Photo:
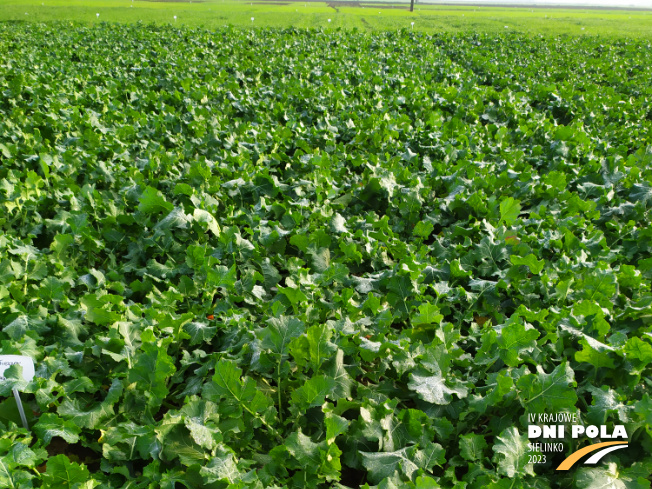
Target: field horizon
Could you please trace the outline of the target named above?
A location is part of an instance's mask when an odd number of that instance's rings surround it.
[[[102,0],[98,1],[30,0],[18,3],[14,0],[0,0],[0,21],[26,21],[30,22],[71,21],[91,25],[103,22],[150,22],[213,28],[228,26],[253,28],[264,27],[284,27],[333,29],[341,28],[372,32],[407,28],[418,32],[481,33],[494,34],[513,31],[521,35],[540,35],[601,36],[607,38],[629,38],[652,39],[652,13],[642,10],[567,8],[532,6],[526,8],[511,6],[478,7],[473,5],[449,5],[430,3],[417,3],[413,12],[409,12],[409,3],[336,1],[322,2],[314,0],[258,1],[231,0],[191,1]]]

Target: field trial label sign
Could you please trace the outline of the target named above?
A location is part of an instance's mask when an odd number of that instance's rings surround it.
[[[13,365],[21,365],[23,369],[23,378],[27,381],[31,381],[35,375],[35,369],[33,360],[31,357],[16,355],[0,355],[0,380],[5,380],[4,373],[6,369]]]

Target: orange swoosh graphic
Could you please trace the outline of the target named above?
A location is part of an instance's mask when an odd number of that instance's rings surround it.
[[[605,447],[615,445],[626,445],[628,442],[604,442],[587,446],[573,453],[569,456],[558,466],[556,470],[568,470],[581,458],[587,454]]]

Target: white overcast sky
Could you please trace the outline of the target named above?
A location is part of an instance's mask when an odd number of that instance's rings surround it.
[[[588,5],[606,7],[630,7],[647,8],[652,9],[652,0],[561,0],[423,0],[435,3],[457,3],[461,4],[468,3],[479,4],[477,5],[485,4],[489,5],[494,4],[536,5],[548,5],[583,6]]]

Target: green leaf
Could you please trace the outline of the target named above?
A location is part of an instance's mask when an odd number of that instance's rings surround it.
[[[84,483],[90,479],[90,473],[86,467],[70,461],[66,455],[61,454],[49,458],[46,467],[46,471],[43,475],[43,481],[50,487],[64,489],[73,489],[77,483]]]
[[[515,222],[518,217],[521,210],[521,206],[519,201],[511,197],[507,197],[501,201],[500,206],[500,210],[501,220],[503,220],[507,226],[511,226]]]
[[[307,336],[311,363],[313,368],[313,372],[317,372],[325,360],[331,357],[337,350],[337,345],[336,345],[330,341],[333,333],[332,329],[329,325],[322,323],[323,324],[308,327]]]
[[[301,335],[304,331],[305,327],[302,321],[293,317],[282,316],[278,318],[271,318],[267,321],[268,326],[257,333],[261,343],[262,347],[269,350],[273,353],[280,355],[283,357],[287,354],[288,345],[292,339]]]
[[[8,324],[5,325],[2,331],[9,336],[12,340],[18,340],[22,338],[26,333],[29,329],[29,321],[28,317],[24,315],[20,315],[15,319]]]
[[[545,262],[544,260],[537,260],[535,255],[531,254],[526,255],[528,256],[523,257],[512,255],[510,258],[512,264],[517,265],[524,265],[528,267],[533,274],[538,275],[543,269]]]
[[[139,203],[138,210],[146,214],[155,214],[163,212],[170,212],[174,208],[173,204],[167,202],[162,193],[153,187],[147,186],[139,199]]]
[[[426,325],[439,324],[443,318],[443,314],[440,314],[440,309],[436,305],[428,303],[424,303],[419,306],[419,314],[412,318],[411,322],[413,326],[421,326]]]
[[[312,377],[301,386],[292,392],[292,400],[295,405],[303,410],[316,406],[322,405],[325,399],[333,389],[335,386],[335,380],[329,377],[320,375]]]
[[[81,304],[85,307],[87,312],[85,318],[85,319],[100,326],[114,323],[120,319],[120,315],[114,312],[110,311],[111,306],[110,303],[103,298],[99,298],[94,294],[88,294],[81,299]]]
[[[627,342],[623,349],[625,354],[626,358],[634,358],[646,364],[652,363],[652,345],[644,341],[637,337],[631,337]]]
[[[181,425],[173,425],[172,429],[162,426],[159,430],[159,439],[161,440],[163,448],[161,454],[162,460],[170,461],[178,458],[182,465],[189,467],[198,464],[202,466],[206,464],[209,457],[208,453],[198,445],[194,441],[187,430]]]
[[[226,482],[230,484],[233,484],[242,477],[238,468],[234,454],[222,449],[220,449],[219,453],[212,457],[209,462],[199,470],[205,484],[213,484],[219,482]]]
[[[333,379],[335,383],[332,392],[328,395],[329,399],[336,401],[342,398],[350,398],[352,394],[352,390],[354,382],[345,367],[344,360],[344,350],[338,349],[334,356],[324,363],[322,370],[328,377]]]
[[[269,406],[269,402],[263,393],[258,390],[256,384],[251,378],[246,377],[241,381],[242,370],[237,367],[230,361],[223,359],[216,363],[215,372],[211,382],[204,387],[204,396],[209,399],[219,403],[220,397],[238,405],[253,414],[264,411]]]
[[[537,374],[528,374],[521,377],[517,383],[524,405],[530,413],[544,413],[553,410],[557,412],[574,409],[577,401],[575,390],[574,372],[566,362],[563,362],[547,375],[541,366],[537,365]]]
[[[347,432],[350,424],[350,421],[342,417],[332,413],[326,413],[324,420],[324,422],[326,429],[326,438],[327,444],[335,443],[336,438],[341,435]]]
[[[613,350],[606,345],[605,344],[603,349],[595,346],[601,344],[595,340],[590,342],[587,339],[583,338],[579,340],[579,344],[582,346],[582,350],[576,352],[574,357],[577,362],[583,362],[588,363],[597,368],[605,367],[610,369],[615,368],[614,360],[609,355],[609,351]]]
[[[636,463],[631,467],[620,471],[615,463],[610,463],[603,467],[590,468],[586,467],[579,468],[575,476],[577,489],[650,489],[650,482],[647,478],[650,472],[649,462],[646,468],[644,464]]]
[[[0,151],[2,154],[4,158],[8,159],[12,157],[11,153],[6,145],[0,143]]]
[[[301,431],[293,433],[285,440],[285,445],[289,453],[302,465],[306,467],[318,467],[321,463],[319,445],[311,440],[308,436],[304,435]]]
[[[522,477],[529,475],[534,475],[533,465],[528,462],[528,441],[527,436],[521,436],[516,428],[511,427],[502,431],[498,437],[492,448],[495,453],[494,457],[494,461],[498,463],[497,473],[512,478],[519,476]]]
[[[416,480],[416,489],[440,489],[441,487],[436,481],[436,480],[430,477],[426,476],[419,476]]]
[[[120,379],[114,379],[103,402],[97,403],[93,406],[89,408],[88,404],[78,399],[65,399],[57,409],[58,414],[64,419],[68,418],[78,426],[82,428],[97,429],[103,427],[103,421],[114,414],[113,406],[121,396],[123,391],[122,383]]]
[[[53,437],[57,436],[69,443],[76,443],[79,439],[79,435],[81,432],[81,428],[76,424],[73,421],[65,420],[52,413],[43,413],[40,417],[33,429],[46,445],[49,444]]]
[[[200,209],[194,209],[193,214],[194,221],[205,224],[207,230],[211,232],[215,236],[220,236],[220,229],[218,224],[214,216],[208,212],[204,210]]]
[[[39,297],[44,300],[49,301],[49,300],[60,301],[65,298],[65,292],[63,287],[63,283],[54,277],[46,277],[42,282],[39,291]]]
[[[652,433],[652,399],[647,393],[643,395],[641,400],[637,402],[634,409],[643,419],[643,421],[647,426],[648,433]]]
[[[189,335],[190,339],[190,345],[195,345],[210,341],[215,335],[217,331],[217,327],[211,326],[205,323],[193,321],[184,325],[184,331]]]
[[[454,385],[450,388],[446,380],[441,374],[429,375],[424,375],[412,373],[408,384],[408,388],[416,392],[420,398],[428,402],[440,405],[446,405],[453,401],[452,395],[455,394],[459,398],[463,398],[467,396],[468,390],[466,387],[459,385]]]
[[[129,383],[136,383],[144,393],[153,395],[152,404],[157,406],[168,394],[167,380],[176,370],[173,360],[167,353],[165,348],[161,347],[154,343],[144,343],[141,347],[141,351],[136,358],[136,361],[126,377]]]
[[[484,449],[488,446],[485,440],[484,436],[471,433],[460,436],[459,444],[461,457],[468,461],[482,460]]]
[[[68,234],[57,234],[54,238],[50,246],[50,248],[57,259],[63,259],[65,256],[67,250],[73,245],[74,241],[74,237]]]
[[[434,224],[429,221],[420,221],[414,226],[413,233],[415,235],[424,238],[428,238],[434,229]]]
[[[442,465],[445,461],[443,448],[438,444],[430,443],[425,449],[420,450],[415,447],[409,447],[390,452],[373,453],[361,451],[362,460],[362,464],[368,471],[370,481],[376,483],[398,471],[403,474],[409,479],[413,479],[414,474],[420,469],[426,470],[430,470],[436,465]]]
[[[530,326],[526,326],[517,322],[512,322],[502,329],[498,338],[498,343],[500,347],[500,357],[509,367],[517,367],[522,361],[521,355],[530,354],[537,346],[536,341],[539,336],[539,332],[534,328]]]
[[[164,218],[153,227],[158,230],[168,231],[174,229],[187,229],[190,221],[191,221],[190,216],[186,215],[183,209],[175,208]]]
[[[237,273],[235,265],[229,268],[222,265],[217,265],[217,266],[208,270],[207,282],[216,287],[222,287],[230,291],[234,286],[237,279]]]
[[[285,288],[278,286],[278,293],[285,295],[290,302],[296,315],[299,313],[299,304],[306,302],[308,298],[301,290],[299,287],[285,287]]]

